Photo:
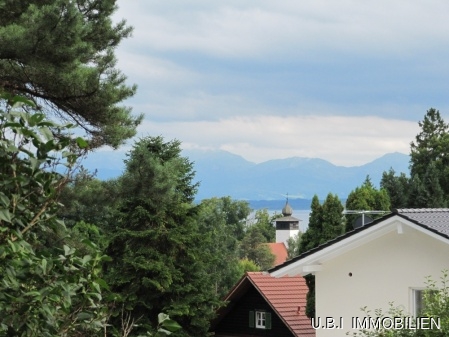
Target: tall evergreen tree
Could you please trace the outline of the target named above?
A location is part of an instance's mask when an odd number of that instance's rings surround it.
[[[118,181],[115,179],[107,181],[102,181],[97,179],[91,174],[83,169],[76,174],[65,187],[62,191],[60,197],[60,201],[63,205],[59,212],[59,217],[63,218],[68,226],[72,227],[78,222],[83,221],[97,226],[103,229],[110,223],[118,200]]]
[[[322,208],[322,232],[320,238],[320,244],[323,244],[331,240],[340,235],[344,233],[344,221],[343,212],[344,208],[338,196],[333,194],[329,193],[324,202]]]
[[[440,183],[440,172],[436,168],[434,162],[430,162],[422,179],[419,174],[415,174],[411,179],[409,197],[409,207],[420,208],[426,207],[427,208],[439,208],[447,206],[447,195],[446,197]]]
[[[382,211],[390,211],[390,200],[387,191],[384,189],[377,190],[372,183],[368,175],[363,184],[352,191],[350,193],[346,201],[346,209],[349,210]],[[359,215],[352,215],[348,214],[346,217],[347,219],[346,228],[346,232],[353,229],[353,223]],[[369,215],[374,218],[382,216],[380,215],[382,214],[374,215]]]
[[[443,119],[438,110],[431,108],[426,113],[422,121],[418,122],[421,129],[419,134],[415,136],[415,141],[411,142],[410,163],[410,178],[406,177],[402,172],[399,176],[395,176],[394,171],[384,172],[380,186],[386,189],[390,197],[392,208],[415,207],[447,207],[449,198],[449,126]]]
[[[418,123],[421,128],[421,132],[416,136],[415,141],[411,143],[410,164],[410,174],[413,179],[419,178],[423,186],[420,188],[414,187],[415,193],[420,190],[425,194],[419,197],[424,203],[416,206],[421,207],[444,207],[449,199],[449,126],[442,118],[438,110],[431,108],[427,112],[423,120]],[[436,196],[431,200],[426,195],[432,195],[436,192]],[[414,203],[417,199],[409,201]],[[439,195],[442,191],[442,196]]]
[[[415,137],[415,141],[411,143],[410,164],[411,176],[418,174],[422,177],[425,173],[430,162],[435,162],[436,170],[441,170],[449,166],[449,157],[447,154],[449,147],[449,125],[445,123],[438,110],[431,108],[427,112],[423,120],[418,123],[422,131]]]
[[[322,207],[319,200],[318,196],[314,195],[311,202],[311,210],[309,218],[308,228],[302,236],[300,243],[299,252],[300,254],[320,245],[320,234],[322,231]]]
[[[136,126],[141,122],[142,116],[131,116],[131,109],[118,105],[123,101],[135,94],[136,86],[125,85],[126,77],[116,68],[115,49],[122,40],[131,35],[131,28],[127,26],[125,20],[113,25],[112,16],[116,9],[116,0],[78,0],[74,1],[60,0],[9,0],[0,2],[2,17],[0,24],[0,88],[12,93],[25,95],[40,105],[49,116],[55,114],[78,124],[91,134],[90,148],[106,144],[116,147],[135,134]]]
[[[311,205],[311,212],[309,218],[309,226],[305,233],[303,234],[300,242],[299,253],[303,253],[329,241],[343,233],[344,229],[344,220],[342,214],[343,210],[343,206],[337,195],[329,193],[322,206],[316,194],[313,198]],[[309,274],[304,277],[309,290],[307,295],[306,314],[309,317],[315,317],[315,275]]]
[[[191,336],[200,336],[205,334],[214,311],[214,307],[218,305],[213,282],[207,273],[205,262],[207,256],[203,250],[203,238],[196,218],[200,207],[192,204],[198,185],[193,182],[194,174],[192,163],[180,155],[181,150],[179,141],[166,142],[160,137],[146,137],[135,144],[126,161],[126,171],[120,179],[120,186],[122,202],[116,221],[111,226],[111,240],[107,254],[114,259],[107,267],[106,276],[112,290],[121,296],[126,311],[139,325],[135,330],[135,334],[141,333],[140,329],[145,329],[155,325],[154,320],[159,312],[166,312],[183,326],[183,331]],[[115,326],[121,323],[118,319]]]
[[[410,206],[409,203],[410,186],[411,182],[409,177],[407,177],[405,173],[401,173],[397,176],[396,173],[392,168],[387,172],[383,172],[380,184],[381,189],[384,189],[387,193],[389,197],[390,201],[390,208],[406,208]]]

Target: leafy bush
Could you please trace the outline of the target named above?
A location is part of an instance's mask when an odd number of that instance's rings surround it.
[[[45,245],[45,238],[64,228],[64,223],[56,218],[56,213],[59,207],[58,196],[61,189],[67,181],[68,175],[74,167],[81,151],[88,145],[82,138],[74,138],[68,133],[70,125],[60,126],[46,119],[44,114],[37,112],[30,114],[26,109],[34,104],[25,98],[6,94],[0,94],[5,109],[0,111],[0,313],[0,334],[19,336],[69,336],[86,335],[88,330],[99,330],[103,326],[105,319],[101,288],[106,286],[105,282],[100,278],[101,264],[106,258],[94,244],[88,241],[83,243],[92,247],[93,254],[89,255],[79,256],[76,250],[61,242],[55,247]]]
[[[426,277],[426,289],[423,296],[425,304],[423,310],[418,317],[425,317],[434,319],[440,323],[440,329],[431,328],[431,329],[408,328],[394,329],[388,329],[381,327],[375,330],[362,329],[362,330],[352,333],[352,337],[407,337],[411,336],[416,337],[436,337],[449,336],[449,275],[447,270],[443,270],[440,278],[440,282],[437,282],[430,277]],[[374,310],[374,316],[366,307],[361,310],[368,316],[381,319],[387,317],[397,317],[411,320],[412,326],[416,326],[415,318],[408,315],[399,307],[395,307],[393,303],[390,303],[390,307],[388,311],[384,313],[381,309]]]

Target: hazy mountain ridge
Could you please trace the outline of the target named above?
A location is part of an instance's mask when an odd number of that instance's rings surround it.
[[[248,161],[237,155],[224,151],[184,150],[183,154],[193,161],[196,174],[195,180],[200,182],[197,200],[213,197],[230,196],[235,199],[251,200],[257,203],[268,200],[285,200],[285,194],[289,194],[292,200],[296,198],[311,199],[315,193],[323,200],[330,191],[344,200],[352,189],[362,184],[368,174],[374,185],[378,186],[383,172],[388,171],[391,167],[397,172],[409,173],[409,155],[398,153],[387,154],[365,165],[350,167],[337,166],[323,159],[295,157],[271,160],[258,164]],[[123,159],[126,157],[118,152],[95,152],[83,162],[84,167],[92,171],[98,169],[97,177],[103,180],[117,177],[121,175],[124,169]]]
[[[288,192],[292,197],[310,199],[315,193],[322,199],[330,192],[337,194],[342,198],[346,198],[350,191],[362,184],[368,174],[374,184],[378,186],[383,172],[392,168],[397,172],[408,173],[409,156],[401,153],[395,153],[387,154],[365,165],[350,167],[337,166],[327,161],[317,158],[305,158],[297,157],[272,160],[258,164],[252,163],[239,156],[233,155],[229,158],[229,153],[222,151],[209,151],[211,156],[205,155],[204,151],[190,150],[183,153],[195,162],[196,177],[201,183],[197,197],[199,200],[215,196],[224,196],[229,195],[235,199],[258,200],[270,200],[283,199]],[[226,161],[232,157],[232,164]]]

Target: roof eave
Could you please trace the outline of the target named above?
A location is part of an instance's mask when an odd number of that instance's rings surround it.
[[[439,235],[428,231],[423,227],[412,222],[397,214],[395,214],[386,218],[372,226],[368,225],[363,230],[355,231],[349,235],[344,236],[340,239],[335,239],[332,244],[323,247],[310,254],[304,254],[304,257],[292,262],[288,261],[282,265],[276,267],[269,271],[272,276],[277,277],[281,277],[285,275],[302,275],[313,274],[319,271],[322,264],[327,261],[335,257],[365,244],[392,231],[396,231],[399,233],[403,231],[402,225],[404,224],[433,236],[446,240]]]

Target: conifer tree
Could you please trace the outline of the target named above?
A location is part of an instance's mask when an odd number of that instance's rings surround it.
[[[299,253],[303,253],[329,241],[343,233],[344,227],[343,216],[342,218],[343,207],[337,195],[329,193],[322,206],[316,194],[313,198],[311,205],[311,212],[309,218],[309,226],[305,233],[303,234],[301,239]],[[306,283],[309,289],[307,294],[306,315],[309,317],[315,317],[315,275],[309,274],[305,276]]]
[[[426,207],[431,208],[442,208],[447,206],[447,200],[443,190],[440,184],[440,172],[436,168],[434,162],[431,162],[427,168],[423,177],[421,178],[419,174],[415,174],[411,179],[409,197],[409,207],[420,208]]]
[[[344,226],[344,221],[343,212],[344,208],[338,196],[333,194],[329,193],[324,202],[322,206],[322,232],[320,238],[320,244],[323,244],[343,234]]]
[[[125,83],[126,77],[116,68],[115,49],[123,39],[130,36],[131,30],[123,20],[116,24],[112,23],[112,16],[116,9],[116,0],[78,0],[74,1],[60,0],[7,0],[0,2],[2,17],[0,21],[0,89],[16,94],[24,95],[36,102],[47,115],[57,115],[76,123],[87,131],[92,136],[89,144],[91,148],[106,144],[116,147],[135,134],[136,127],[141,121],[142,116],[131,116],[131,109],[118,105],[123,101],[135,94],[136,86],[129,86]]]
[[[415,137],[415,141],[411,143],[410,164],[410,174],[412,178],[418,176],[423,185],[424,193],[430,195],[437,193],[436,200],[429,200],[425,195],[419,199],[428,200],[418,207],[444,207],[449,197],[449,126],[442,118],[438,110],[431,108],[427,112],[423,120],[418,123],[421,128],[421,132]],[[439,194],[441,190],[443,194],[442,198]]]
[[[401,172],[398,176],[392,168],[387,172],[383,172],[380,184],[381,189],[384,189],[387,193],[389,197],[390,201],[390,208],[405,208],[410,207],[408,200],[409,200],[410,188],[410,178]]]
[[[308,227],[304,234],[303,234],[300,242],[299,253],[303,253],[313,248],[318,246],[320,243],[320,234],[322,231],[322,207],[319,200],[317,195],[314,195],[312,199],[311,206],[311,211],[309,217],[309,222]]]
[[[423,120],[418,123],[422,131],[415,137],[415,141],[411,143],[410,164],[411,176],[418,174],[422,177],[425,173],[430,162],[434,162],[437,170],[443,170],[444,168],[449,166],[449,157],[447,153],[449,146],[449,126],[442,118],[438,110],[431,108],[426,112]]]
[[[386,188],[391,200],[391,207],[395,208],[408,207],[447,207],[449,198],[449,124],[445,123],[438,110],[431,108],[426,113],[422,121],[418,122],[421,129],[419,134],[415,137],[415,141],[411,143],[410,162],[410,179],[403,174],[395,177],[394,172],[384,173],[382,179],[381,186]]]
[[[193,165],[188,159],[181,156],[180,142],[176,141],[165,142],[162,137],[148,137],[142,139],[135,144],[126,161],[126,171],[120,179],[121,206],[115,220],[110,229],[111,240],[107,253],[114,260],[107,266],[106,277],[113,291],[119,295],[124,304],[126,313],[139,325],[135,330],[136,335],[156,325],[155,319],[159,312],[167,313],[183,326],[183,331],[191,336],[202,336],[207,331],[209,322],[218,303],[213,282],[207,273],[206,261],[208,257],[203,250],[203,238],[196,218],[200,208],[192,203],[198,186],[193,182],[194,176]],[[120,322],[119,318],[115,323],[116,329]]]

